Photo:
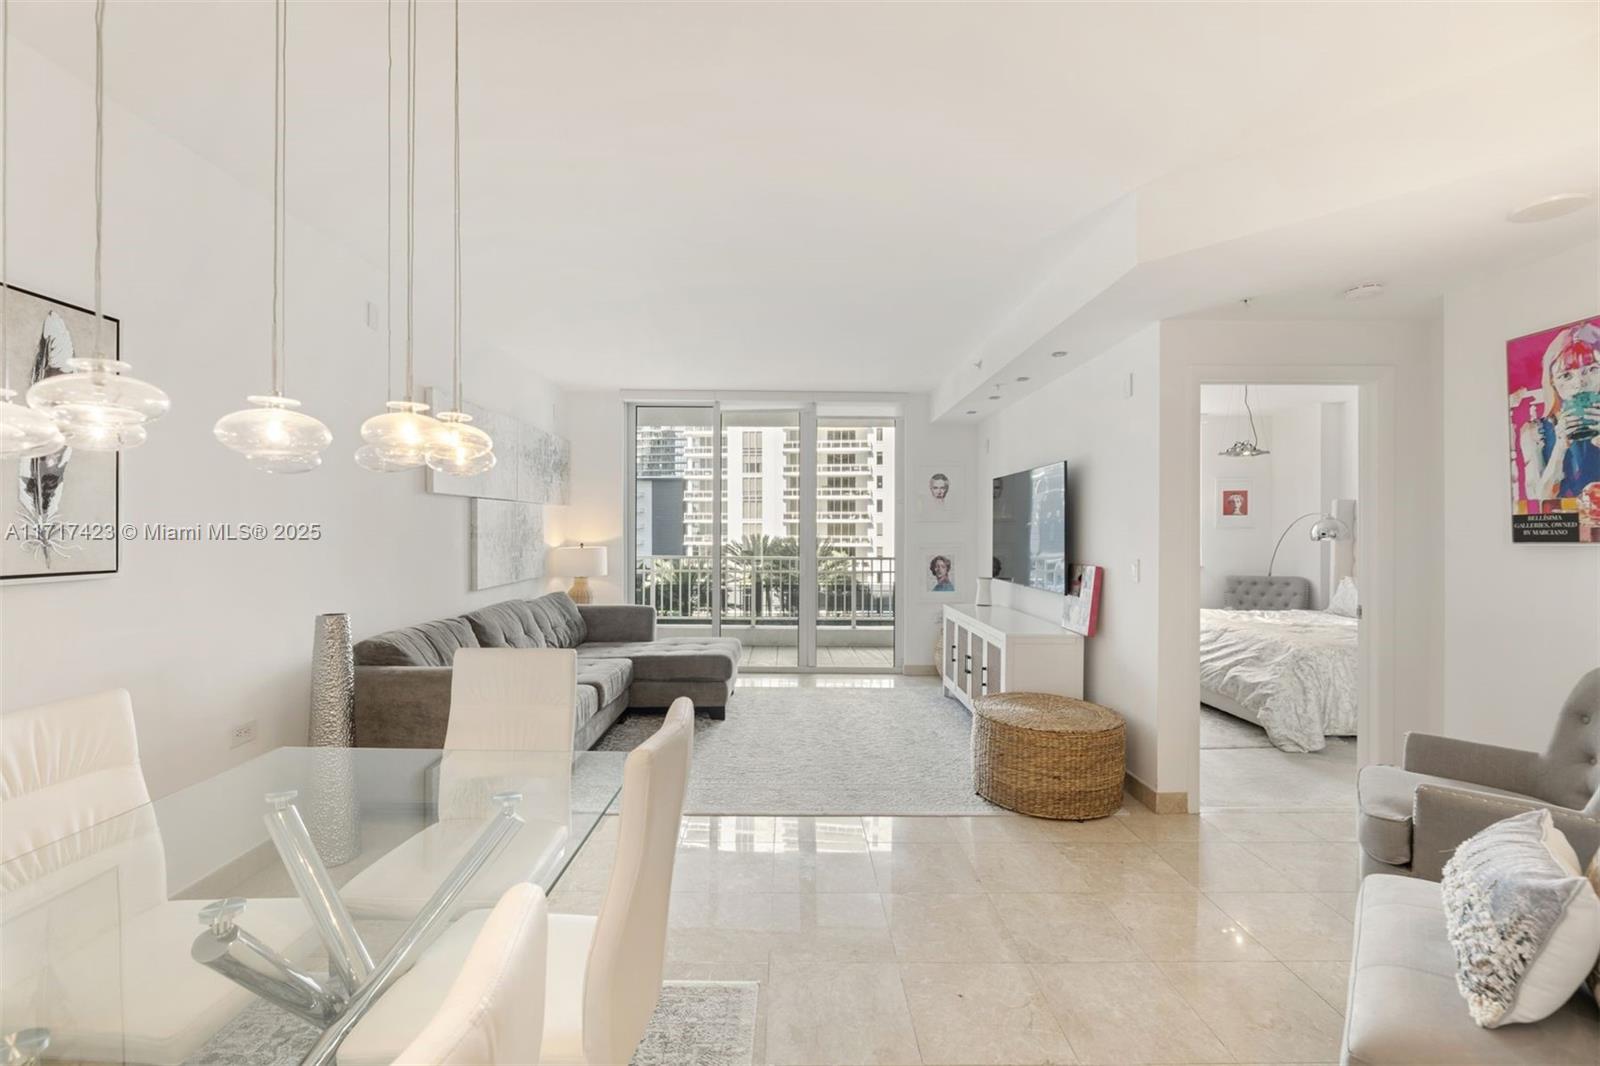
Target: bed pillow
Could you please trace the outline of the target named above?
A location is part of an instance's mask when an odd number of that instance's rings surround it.
[[[1328,613],[1354,618],[1358,616],[1358,593],[1356,585],[1352,577],[1347,576],[1341,580],[1332,597],[1327,608]]]
[[[1462,843],[1444,869],[1441,887],[1447,934],[1457,959],[1457,984],[1474,1022],[1484,1028],[1539,1021],[1562,1007],[1591,972],[1600,953],[1600,897],[1578,866],[1575,854],[1563,834],[1554,827],[1549,810],[1536,809],[1497,822]]]

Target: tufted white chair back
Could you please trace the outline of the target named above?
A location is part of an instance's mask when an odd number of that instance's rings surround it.
[[[655,1008],[662,983],[670,895],[676,845],[692,757],[695,707],[686,697],[673,702],[659,731],[629,754],[625,765],[616,860],[599,913],[587,967],[582,1026],[585,1060],[592,1064],[629,1063]]]
[[[455,651],[451,680],[451,700],[444,748],[457,750],[572,751],[576,702],[576,653],[570,649],[464,648]]]
[[[548,935],[547,903],[539,887],[523,882],[511,887],[494,907],[472,945],[461,970],[430,1021],[394,1061],[397,1066],[522,1066],[539,1061],[543,1031]]]

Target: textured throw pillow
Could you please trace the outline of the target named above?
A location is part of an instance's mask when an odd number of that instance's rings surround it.
[[[1600,955],[1597,956],[1594,966],[1586,980],[1586,984],[1591,994],[1596,998],[1597,1004],[1600,1004]],[[1600,852],[1597,852],[1588,865],[1586,872],[1587,878],[1597,893],[1600,894]]]
[[[1327,608],[1328,613],[1354,618],[1358,616],[1358,591],[1353,578],[1347,576],[1341,580],[1332,597]]]
[[[1538,1021],[1562,1007],[1584,981],[1600,955],[1600,898],[1578,867],[1571,846],[1552,823],[1550,812],[1541,808],[1494,823],[1459,846],[1444,870],[1441,887],[1447,934],[1457,959],[1457,983],[1475,1023],[1486,1028]]]

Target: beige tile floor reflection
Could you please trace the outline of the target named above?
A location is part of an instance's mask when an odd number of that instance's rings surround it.
[[[761,992],[755,1061],[780,1066],[935,1063],[962,1066],[1064,1063],[1335,1062],[1338,1056],[1357,869],[1352,816],[1278,812],[1157,817],[1130,799],[1115,818],[1079,825],[1018,817],[686,817],[681,825],[668,946],[668,978],[759,981]],[[595,913],[617,838],[608,819],[551,897],[555,911]]]

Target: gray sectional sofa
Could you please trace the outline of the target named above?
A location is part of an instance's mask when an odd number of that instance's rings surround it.
[[[742,647],[736,638],[656,638],[654,607],[625,605],[578,605],[560,591],[533,600],[510,600],[461,615],[394,630],[358,642],[354,649],[356,668],[354,738],[359,747],[442,747],[449,713],[451,664],[456,650],[464,647],[573,648],[577,655],[577,706],[574,748],[587,749],[629,708],[663,708],[682,695],[721,720],[734,687]]]

